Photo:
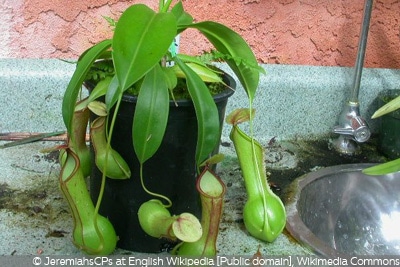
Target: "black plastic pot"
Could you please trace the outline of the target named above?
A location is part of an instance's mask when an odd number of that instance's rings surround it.
[[[179,214],[185,212],[189,212],[200,218],[201,208],[199,197],[195,184],[197,179],[195,160],[195,154],[197,135],[197,121],[193,104],[190,100],[180,100],[177,107],[171,100],[167,129],[161,146],[155,155],[144,164],[144,179],[145,185],[149,190],[166,196],[172,200],[173,206],[169,209],[172,214]],[[119,238],[117,246],[120,248],[140,252],[159,252],[170,249],[173,244],[168,240],[153,238],[145,233],[139,225],[137,213],[141,204],[153,198],[142,189],[139,176],[139,163],[134,152],[132,142],[132,123],[135,106],[136,97],[130,96],[124,96],[117,117],[111,146],[122,155],[130,167],[132,174],[131,179],[121,180],[106,179],[105,191],[99,213],[109,218],[113,225]],[[221,128],[224,120],[225,109],[228,99],[233,93],[233,89],[228,89],[214,97],[219,113]],[[99,191],[101,183],[101,172],[94,166],[90,181],[90,190],[93,201],[97,201]],[[227,84],[234,89],[236,85],[232,77],[227,76]]]

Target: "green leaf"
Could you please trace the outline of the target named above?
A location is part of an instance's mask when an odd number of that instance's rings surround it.
[[[169,89],[171,99],[175,102],[175,103],[177,106],[173,90],[177,85],[178,80],[176,75],[175,74],[174,70],[170,67],[163,67],[162,69],[164,73],[168,89]]]
[[[189,25],[188,27],[196,28],[213,44],[215,48],[221,52],[230,56],[230,57],[225,60],[236,75],[244,88],[250,100],[253,101],[259,81],[260,71],[257,60],[251,49],[243,38],[238,34],[229,28],[219,23],[208,21],[207,21]]]
[[[190,63],[195,63],[201,65],[205,67],[207,67],[207,64],[199,57],[192,56],[184,54],[177,54],[177,57],[184,62],[187,63],[192,62]],[[206,62],[209,63],[209,61]]]
[[[213,70],[206,66],[200,65],[196,63],[192,63],[190,62],[188,63],[184,63],[193,70],[198,75],[199,75],[202,80],[202,81],[206,82],[217,83],[223,83],[223,81],[220,75],[219,75]],[[172,67],[175,72],[176,76],[179,78],[186,78],[186,77],[182,71],[179,67],[179,66],[176,65]]]
[[[64,94],[62,105],[62,110],[63,120],[69,134],[71,134],[71,129],[72,119],[75,107],[79,92],[88,72],[96,59],[106,50],[111,46],[111,40],[105,40],[101,42],[85,51],[78,61],[76,68]]]
[[[376,111],[375,112],[372,116],[372,119],[377,118],[384,115],[394,111],[400,108],[400,96],[397,97],[386,104],[384,105]]]
[[[400,158],[391,161],[373,166],[362,170],[363,173],[367,175],[383,175],[400,171]]]
[[[149,158],[155,154],[161,143],[165,132],[168,119],[169,109],[169,95],[164,73],[160,66],[156,65],[145,77],[141,86],[136,106],[132,129],[133,146],[139,162],[143,164]]]
[[[157,13],[145,5],[141,4],[137,4],[128,8],[122,15],[117,23],[113,39],[113,56],[115,71],[122,91],[126,90],[142,77],[158,63],[166,53],[174,38],[177,32],[176,17],[171,13]]]
[[[163,67],[162,69],[164,73],[168,87],[170,90],[174,89],[177,85],[177,76],[176,76],[174,71],[173,68],[169,67]]]
[[[113,77],[111,80],[107,89],[105,99],[107,110],[110,111],[111,109],[118,100],[118,99],[122,98],[123,92],[120,87],[116,76],[113,76]]]
[[[220,127],[218,111],[215,103],[207,87],[200,77],[188,66],[177,58],[175,60],[179,67],[185,74],[189,93],[193,101],[198,122],[198,136],[196,152],[196,162],[198,166],[207,158],[219,142],[220,136]]]
[[[177,20],[177,24],[179,31],[182,31],[186,29],[187,25],[192,24],[193,22],[193,17],[188,13],[184,11],[182,2],[178,2],[172,9],[171,12],[175,15]]]
[[[206,166],[210,166],[216,164],[217,164],[223,161],[225,157],[225,155],[221,153],[218,153],[213,155],[202,163],[201,162],[200,167]]]
[[[95,87],[90,94],[88,100],[88,102],[91,102],[95,100],[100,97],[101,97],[105,95],[107,91],[109,86],[112,79],[111,77],[107,76],[102,80],[97,83]]]

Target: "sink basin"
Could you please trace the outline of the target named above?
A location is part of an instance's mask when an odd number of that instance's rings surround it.
[[[290,188],[291,193],[286,202],[287,214],[287,229],[292,236],[301,243],[323,256],[330,257],[353,255],[400,255],[400,173],[377,176],[370,176],[363,174],[361,170],[374,164],[346,164],[321,169],[307,174],[295,180]]]

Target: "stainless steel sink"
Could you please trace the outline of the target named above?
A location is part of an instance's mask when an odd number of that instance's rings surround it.
[[[287,202],[287,229],[296,240],[312,249],[318,254],[330,257],[350,255],[400,255],[400,173],[391,174],[382,176],[370,176],[363,174],[361,170],[373,164],[349,164],[324,168],[307,174],[295,180],[290,188],[290,193]]]

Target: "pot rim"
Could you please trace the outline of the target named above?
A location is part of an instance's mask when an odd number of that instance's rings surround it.
[[[223,81],[228,85],[225,90],[224,90],[218,94],[213,96],[214,102],[217,103],[224,101],[234,94],[234,93],[236,89],[236,82],[232,76],[227,73],[223,71]],[[170,106],[193,106],[193,103],[191,99],[180,99],[173,101],[175,100],[170,99]],[[137,96],[124,93],[122,99],[124,102],[135,103],[137,102]],[[95,87],[95,84],[89,81],[84,81],[83,85],[90,91]]]
[[[228,85],[228,87],[218,94],[213,96],[214,101],[215,103],[219,103],[226,100],[228,98],[234,94],[236,86],[236,83],[232,76],[224,72],[223,78],[224,82]],[[181,99],[175,100],[175,101],[171,99],[169,102],[170,102],[170,106],[193,106],[193,103],[191,99]],[[136,103],[137,99],[137,96],[128,94],[124,94],[122,100],[123,98],[123,101],[132,103]]]

